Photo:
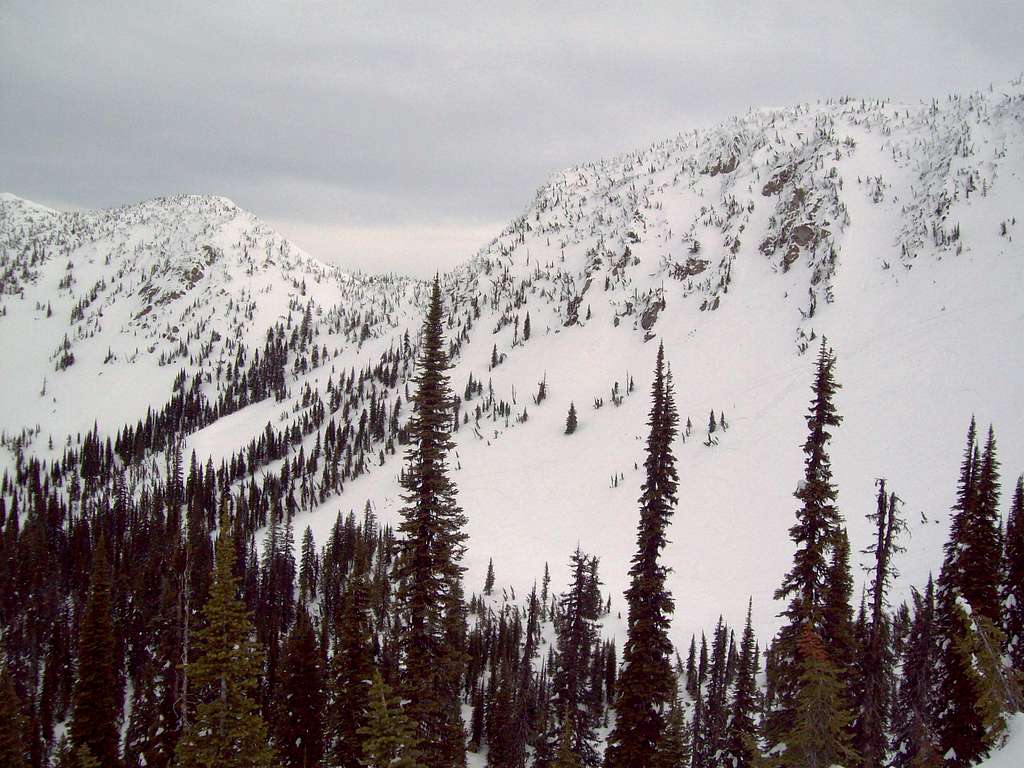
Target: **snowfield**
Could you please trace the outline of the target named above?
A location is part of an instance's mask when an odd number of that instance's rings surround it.
[[[600,574],[613,608],[604,632],[625,636],[624,591],[634,543],[650,387],[657,343],[664,341],[682,423],[693,427],[676,445],[680,496],[666,553],[676,610],[671,636],[684,656],[692,634],[711,631],[719,615],[738,630],[752,595],[754,623],[762,648],[781,624],[772,596],[793,556],[788,530],[794,518],[815,350],[823,335],[838,356],[840,426],[833,434],[831,456],[860,585],[878,477],[903,500],[908,529],[891,598],[895,606],[939,568],[968,421],[997,431],[1006,510],[1011,484],[1024,469],[1024,83],[918,104],[849,100],[751,112],[705,132],[695,132],[552,176],[520,218],[442,282],[450,316],[447,337],[458,345],[451,372],[452,390],[462,398],[470,375],[484,390],[464,403],[451,464],[468,525],[465,592],[479,592],[492,557],[500,594],[520,603],[549,563],[555,590],[567,585],[569,555],[577,546],[600,557]],[[328,358],[317,367],[288,368],[288,399],[254,402],[191,434],[185,450],[217,466],[272,425],[278,430],[299,418],[306,384],[326,401],[327,379],[374,364],[417,332],[427,294],[424,284],[404,277],[353,274],[322,264],[224,198],[184,196],[92,213],[60,213],[4,194],[0,199],[0,343],[5,359],[0,415],[7,464],[16,440],[46,458],[94,426],[109,436],[167,402],[178,371],[201,375],[206,396],[215,401],[227,366],[243,347],[249,361],[274,323],[299,324],[307,305]],[[401,448],[389,453],[383,441],[368,453],[368,471],[345,482],[343,492],[310,503],[295,517],[296,540],[308,524],[321,546],[338,513],[360,512],[368,500],[384,523],[399,520]],[[1009,746],[984,764],[992,768],[1024,764],[1024,720],[1015,717]],[[412,372],[402,369],[397,386],[373,385],[392,408]],[[570,401],[580,414],[576,434],[563,434]],[[320,442],[322,425],[300,443],[308,456]],[[708,438],[711,410],[729,425]],[[486,404],[491,388],[510,416]],[[255,468],[256,477],[281,469],[278,462]],[[548,398],[533,402],[543,379]]]

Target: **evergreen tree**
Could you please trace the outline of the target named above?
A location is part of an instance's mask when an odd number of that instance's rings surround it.
[[[985,724],[980,705],[982,693],[982,680],[974,665],[974,655],[977,649],[969,617],[962,601],[947,572],[942,572],[939,579],[936,614],[936,625],[940,640],[939,653],[937,658],[938,692],[933,716],[939,751],[942,756],[953,756],[953,765],[962,766],[972,765],[988,754],[988,749]]]
[[[977,619],[991,620],[992,597],[997,581],[998,564],[976,562],[976,557],[988,556],[995,536],[992,506],[998,488],[994,443],[991,431],[984,458],[976,441],[976,426],[972,417],[958,483],[957,497],[937,588],[936,620],[939,648],[936,667],[938,696],[932,714],[940,755],[954,755],[959,765],[970,765],[988,754],[990,740],[983,706],[984,682],[976,665],[980,644],[975,625]]]
[[[300,600],[310,600],[316,593],[318,588],[319,570],[319,563],[312,530],[308,525],[303,535],[299,572],[299,588]]]
[[[705,766],[717,765],[718,757],[724,747],[728,717],[727,698],[728,654],[728,628],[720,615],[716,626],[711,646],[711,656],[708,672],[708,680],[703,701],[701,730],[695,735],[699,746],[699,758]]]
[[[523,329],[523,341],[529,341],[531,334],[531,321],[529,312],[527,312],[524,322]]]
[[[930,577],[924,593],[913,591],[914,615],[903,658],[902,675],[893,712],[892,740],[893,768],[937,768],[942,763],[932,717],[933,707],[938,695],[933,672],[938,652],[935,624],[935,600],[933,583]]]
[[[540,609],[535,586],[530,596],[525,639],[522,656],[519,662],[519,670],[518,683],[514,692],[514,707],[508,743],[508,761],[507,768],[526,768],[526,748],[531,728],[531,710],[534,705],[534,687],[532,683],[532,664],[536,651],[537,640],[540,629],[539,624],[539,615]],[[609,651],[614,658],[614,646]]]
[[[846,681],[847,701],[851,703],[858,688],[854,666],[857,648],[857,640],[851,602],[853,589],[853,580],[849,564],[850,546],[846,528],[841,523],[834,532],[831,544],[832,551],[825,586],[825,598],[821,636],[831,659],[842,679]]]
[[[151,657],[146,657],[134,682],[131,711],[124,749],[124,764],[130,768],[140,768],[144,766],[165,766],[170,762],[160,753],[160,741],[154,737],[156,724],[160,721],[160,691],[156,678],[156,668]]]
[[[977,476],[980,459],[977,455],[979,451],[976,441],[976,424],[973,416],[968,427],[966,445],[958,479],[957,498],[952,510],[949,536],[945,545],[943,568],[948,582],[961,588],[966,580],[965,574],[970,565],[965,562],[969,532],[977,504]]]
[[[859,698],[854,744],[861,755],[863,768],[881,768],[886,752],[886,740],[893,694],[893,670],[894,662],[891,640],[891,621],[886,609],[886,594],[892,571],[891,559],[900,549],[895,539],[905,526],[897,513],[897,498],[894,492],[887,496],[885,480],[880,480],[876,513],[868,517],[876,526],[876,539],[867,552],[874,555],[873,578],[870,586],[871,614],[866,641],[861,649],[859,666],[863,683],[863,689]]]
[[[590,595],[589,559],[578,547],[571,559],[572,578],[569,589],[560,602],[561,616],[558,626],[558,665],[554,675],[553,687],[555,712],[563,715],[557,729],[559,749],[565,743],[567,729],[571,734],[570,750],[585,768],[592,768],[601,762],[597,752],[594,714],[589,706],[589,692],[591,652],[597,636],[593,599]]]
[[[455,485],[448,476],[447,455],[453,444],[449,438],[453,400],[446,371],[449,367],[442,330],[443,315],[439,279],[435,278],[421,342],[421,350],[412,398],[413,414],[408,427],[411,445],[407,452],[403,484],[406,490],[397,573],[400,583],[398,598],[404,614],[402,633],[402,696],[410,702],[408,715],[416,725],[422,761],[427,768],[454,768],[465,764],[464,738],[460,710],[460,692],[464,661],[465,623],[461,582],[465,516],[457,504]]]
[[[830,768],[834,766],[852,766],[858,764],[858,756],[850,744],[849,728],[851,717],[844,703],[843,686],[822,642],[810,626],[805,624],[798,642],[802,669],[798,691],[795,699],[794,724],[787,736],[786,749],[782,756],[782,765],[788,768]]]
[[[489,561],[483,589],[483,594],[487,596],[491,595],[493,591],[495,580],[495,576],[493,564],[493,557]]]
[[[758,671],[757,649],[752,624],[752,598],[748,604],[748,610],[741,643],[730,717],[727,733],[724,757],[724,764],[733,768],[752,768],[755,762],[756,756],[752,748],[757,736],[755,718],[759,708],[758,693],[756,678]]]
[[[331,765],[340,768],[359,768],[363,754],[363,737],[360,730],[366,726],[370,708],[370,688],[374,673],[373,628],[371,612],[366,559],[362,545],[358,545],[356,557],[343,594],[342,607],[336,622],[336,648],[331,660],[332,688],[328,714],[328,741]]]
[[[174,568],[161,579],[159,603],[152,631],[157,640],[153,655],[155,690],[158,714],[154,719],[148,718],[145,736],[146,747],[144,751],[147,766],[151,768],[164,768],[172,763],[180,735],[183,721],[189,712],[190,699],[187,695],[185,670],[181,666],[186,635],[185,628],[190,618],[181,570]],[[183,559],[184,548],[179,544],[178,533],[174,531],[171,559],[176,562]]]
[[[9,768],[28,768],[27,749],[25,738],[25,725],[22,704],[16,693],[13,682],[7,670],[6,664],[0,664],[0,764]]]
[[[276,751],[283,765],[289,768],[310,768],[320,764],[324,751],[323,725],[324,696],[321,657],[312,623],[305,606],[300,606],[295,623],[286,643],[280,671],[278,698],[274,708],[274,735]]]
[[[685,686],[687,691],[691,698],[695,698],[697,693],[697,678],[696,649],[695,636],[691,634],[691,642],[689,648],[685,671]]]
[[[117,678],[115,645],[111,601],[111,579],[105,540],[101,536],[94,552],[88,597],[80,626],[77,672],[69,731],[73,750],[87,750],[102,766],[117,766],[119,762],[119,744],[118,719],[120,708],[117,701]]]
[[[575,407],[574,402],[571,402],[567,416],[565,428],[565,434],[569,435],[574,433],[576,430],[578,425],[577,414]]]
[[[689,768],[692,755],[690,735],[683,707],[677,696],[674,696],[667,714],[665,728],[659,741],[656,751],[650,764],[651,768]]]
[[[773,746],[787,742],[787,735],[795,722],[795,697],[800,688],[803,666],[799,638],[805,627],[819,638],[825,633],[826,592],[829,582],[829,550],[841,525],[841,516],[835,504],[837,492],[833,483],[828,446],[831,435],[829,428],[838,426],[842,421],[832,401],[839,387],[834,378],[835,357],[823,338],[817,360],[812,402],[806,420],[809,434],[803,446],[805,474],[794,495],[800,502],[796,523],[790,530],[790,536],[797,548],[793,565],[775,594],[775,599],[789,598],[789,604],[783,614],[786,621],[775,641],[773,652],[773,708],[768,721],[768,741]],[[845,585],[836,583],[833,594],[838,594]],[[833,622],[832,634],[839,626]],[[834,608],[839,606],[837,601],[831,601]]]
[[[963,557],[964,571],[963,594],[976,617],[983,617],[996,626],[1002,623],[1002,615],[999,597],[999,587],[1001,583],[1001,543],[999,517],[999,467],[994,432],[990,426],[978,471],[975,515],[971,516],[968,526],[967,546]]]
[[[550,768],[584,768],[584,764],[574,747],[576,741],[571,713],[567,710],[563,719],[563,724],[558,743],[558,748]]]
[[[1007,522],[1004,544],[1004,565],[1003,602],[1005,606],[1005,618],[1004,625],[1010,661],[1019,674],[1024,674],[1024,474],[1018,478]]]
[[[515,681],[511,661],[501,656],[493,656],[492,661],[489,692],[487,699],[487,720],[486,729],[489,748],[488,752],[487,765],[493,768],[506,768],[513,760],[512,752],[514,751],[513,736]],[[499,628],[499,636],[505,634]]]
[[[665,585],[668,569],[658,561],[667,541],[666,530],[677,502],[678,479],[672,445],[677,434],[678,416],[675,409],[671,373],[666,373],[663,346],[660,345],[656,361],[645,466],[646,479],[642,489],[636,549],[630,571],[631,583],[626,593],[629,610],[627,639],[623,649],[623,667],[617,683],[616,722],[608,741],[605,763],[611,768],[648,764],[652,761],[665,726],[666,711],[674,698],[675,682],[671,664],[672,645],[667,635],[674,603]]]
[[[261,670],[262,654],[254,638],[254,628],[246,607],[238,597],[238,584],[235,575],[235,550],[229,522],[222,521],[215,553],[215,572],[208,599],[202,610],[203,625],[195,634],[195,657],[187,666],[190,684],[208,692],[211,698],[197,706],[194,720],[179,741],[176,753],[177,765],[182,768],[253,768],[272,765],[273,753],[268,744],[267,728],[253,697]]]
[[[359,733],[363,738],[363,758],[360,765],[370,768],[423,768],[424,763],[420,762],[417,751],[416,727],[392,695],[390,688],[383,680],[379,672],[375,670],[369,693],[369,707],[366,725],[361,727]]]

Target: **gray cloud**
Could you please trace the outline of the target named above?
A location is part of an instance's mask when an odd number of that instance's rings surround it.
[[[916,99],[1008,80],[1020,70],[1018,32],[1024,25],[1020,3],[888,3],[771,3],[695,2],[610,6],[592,3],[499,4],[261,3],[80,3],[6,0],[0,18],[0,187],[45,202],[84,207],[106,206],[181,191],[224,194],[268,219],[318,255],[367,268],[410,268],[423,273],[466,256],[469,239],[519,213],[548,174],[568,165],[620,151],[760,105],[780,105],[848,94]],[[434,245],[416,248],[419,235]]]

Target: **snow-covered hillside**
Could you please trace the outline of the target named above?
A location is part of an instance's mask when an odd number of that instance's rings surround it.
[[[771,597],[792,557],[787,530],[792,521],[813,367],[812,349],[823,334],[837,353],[841,424],[831,443],[835,476],[855,553],[867,546],[876,478],[884,477],[905,503],[910,529],[894,595],[896,603],[939,566],[965,431],[971,415],[995,427],[1006,482],[1024,470],[1024,240],[1024,82],[917,104],[848,99],[747,113],[706,131],[691,131],[627,154],[560,172],[539,189],[528,209],[470,261],[442,278],[454,364],[451,384],[462,400],[453,475],[468,519],[467,592],[479,590],[492,557],[500,585],[522,596],[550,564],[556,588],[566,584],[568,556],[578,545],[601,558],[601,576],[613,607],[608,632],[621,632],[622,593],[633,548],[651,372],[659,338],[672,365],[680,414],[693,428],[677,445],[681,491],[666,557],[677,607],[672,637],[681,648],[719,617],[740,627],[751,595],[758,635],[767,639],[779,624]],[[226,199],[183,196],[93,213],[59,213],[8,195],[0,198],[0,347],[6,359],[0,417],[5,446],[50,459],[93,427],[110,439],[169,402],[180,370],[215,409],[196,421],[184,453],[220,466],[271,429],[289,434],[288,455],[323,456],[328,432],[351,428],[346,471],[331,479],[322,459],[303,479],[295,525],[324,541],[337,513],[371,504],[386,523],[399,517],[400,435],[427,286],[405,277],[355,275],[320,263]],[[283,386],[270,395],[245,384],[275,325],[287,344]],[[281,468],[282,455],[248,467],[258,477]],[[570,401],[580,413],[576,434],[562,434]],[[729,425],[708,436],[709,411]],[[547,398],[534,399],[543,380]]]

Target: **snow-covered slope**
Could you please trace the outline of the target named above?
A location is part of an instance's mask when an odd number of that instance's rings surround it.
[[[454,361],[452,388],[464,398],[470,375],[483,386],[462,405],[454,474],[469,521],[467,592],[479,588],[491,556],[500,582],[522,595],[550,563],[556,587],[566,581],[568,555],[577,545],[601,557],[601,574],[617,615],[633,545],[649,386],[657,341],[663,339],[674,375],[680,412],[693,431],[677,445],[681,495],[667,554],[677,609],[672,637],[681,645],[719,616],[738,626],[752,594],[758,633],[766,639],[779,623],[771,596],[792,556],[787,531],[794,513],[813,363],[806,350],[825,334],[838,355],[842,424],[832,440],[835,475],[855,552],[866,546],[876,478],[884,477],[904,501],[910,526],[896,598],[938,566],[964,433],[971,415],[995,426],[1007,478],[1024,471],[1024,259],[1017,218],[1024,220],[1024,83],[917,104],[849,99],[779,110],[763,110],[553,176],[526,210],[472,260],[443,278]],[[290,349],[285,394],[227,409],[191,435],[186,449],[219,465],[273,424],[276,430],[298,421],[347,372],[372,372],[291,447],[314,453],[329,422],[357,427],[362,411],[391,414],[404,401],[426,286],[409,278],[354,275],[321,264],[224,198],[175,197],[97,213],[58,213],[8,195],[0,197],[0,343],[6,361],[0,419],[7,448],[17,443],[42,456],[94,425],[109,436],[167,402],[180,369],[214,401],[229,387],[230,369],[249,366],[273,325],[306,331],[313,342]],[[385,522],[397,519],[401,447],[384,427],[364,443],[365,465],[337,494],[313,477],[296,526],[311,525],[320,543],[338,511],[359,510],[369,499]],[[562,434],[570,401],[581,414],[576,435]],[[706,427],[711,409],[729,424],[709,441]],[[548,398],[533,400],[543,379]]]

